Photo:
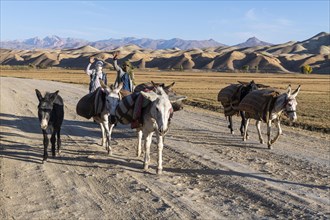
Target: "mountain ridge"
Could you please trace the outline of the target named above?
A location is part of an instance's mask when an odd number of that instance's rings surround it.
[[[134,44],[142,48],[155,50],[159,49],[163,49],[178,48],[182,50],[192,49],[196,48],[199,49],[212,47],[229,46],[218,42],[212,39],[204,40],[186,40],[178,38],[173,38],[168,40],[160,39],[141,38],[129,37],[118,39],[112,38],[94,41],[88,41],[83,39],[75,38],[63,38],[56,35],[48,36],[43,38],[37,37],[29,38],[24,40],[18,41],[20,40],[2,41],[0,43],[0,47],[3,49],[67,49],[89,45],[101,50],[110,50],[121,46],[125,46],[129,44]],[[254,37],[249,39],[245,42],[234,46],[241,47],[254,46],[273,45],[272,44],[260,40]],[[250,39],[254,39],[253,41]]]

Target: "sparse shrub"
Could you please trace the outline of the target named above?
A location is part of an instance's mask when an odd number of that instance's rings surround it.
[[[180,66],[179,70],[182,71],[184,71],[183,65],[180,65]]]
[[[248,65],[244,65],[243,67],[242,65],[242,70],[247,73],[249,72],[249,66]]]
[[[258,73],[259,71],[259,67],[257,66],[259,65],[255,66],[255,73]]]
[[[41,65],[40,63],[37,67],[40,69],[47,69],[49,67],[46,65],[41,63]]]
[[[37,67],[33,64],[31,63],[30,62],[28,66],[30,67],[28,68],[34,69]]]
[[[313,70],[311,66],[307,65],[305,65],[301,67],[301,73],[306,74],[311,74]]]

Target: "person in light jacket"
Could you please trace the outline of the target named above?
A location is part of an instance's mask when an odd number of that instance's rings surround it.
[[[95,58],[94,57],[90,57],[90,62],[87,67],[86,70],[86,74],[90,76],[89,92],[91,93],[101,86],[100,81],[101,79],[107,86],[107,74],[103,72],[103,67],[104,63],[101,61],[96,61],[95,66],[95,68],[91,69],[91,65],[95,62]]]

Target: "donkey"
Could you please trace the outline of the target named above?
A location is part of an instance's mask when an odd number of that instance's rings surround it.
[[[267,87],[267,86],[260,84],[256,84],[253,79],[251,82],[243,82],[239,81],[238,80],[239,84],[232,84],[220,90],[218,94],[218,99],[221,103],[224,108],[224,113],[228,121],[228,127],[232,133],[230,134],[234,134],[232,116],[236,114],[240,114],[241,118],[241,123],[240,130],[242,137],[244,132],[245,122],[246,121],[244,112],[238,110],[238,106],[242,99],[250,92],[262,87]]]
[[[101,82],[101,86],[105,89],[102,91],[106,93],[106,99],[105,107],[101,113],[102,114],[96,115],[98,116],[93,116],[94,121],[98,123],[100,125],[102,133],[102,140],[101,145],[106,148],[108,155],[112,155],[112,150],[110,140],[111,142],[111,135],[114,124],[111,124],[109,120],[110,114],[110,112],[112,108],[112,106],[117,106],[121,98],[120,93],[119,93],[123,85],[121,82],[116,88],[113,84],[109,87],[106,87],[102,80]]]
[[[179,111],[183,109],[183,105],[182,101],[188,98],[185,96],[178,96],[174,90],[171,88],[174,86],[175,82],[174,82],[167,86],[166,87],[164,83],[154,83],[152,80],[151,83],[147,83],[138,85],[135,90],[138,91],[142,91],[142,89],[138,87],[140,86],[144,87],[146,85],[149,90],[153,90],[158,87],[162,87],[165,92],[169,97],[171,104],[172,104],[173,112]],[[142,152],[142,140],[143,134],[142,130],[138,128],[137,130],[138,136],[138,142],[136,150],[136,156],[139,158]],[[170,117],[169,122],[170,124],[171,118],[171,117]]]
[[[247,133],[249,122],[251,118],[255,119],[260,143],[264,143],[261,133],[260,127],[261,121],[267,122],[268,149],[272,149],[272,143],[273,145],[282,133],[282,130],[280,124],[280,119],[283,112],[291,121],[297,120],[296,109],[297,104],[296,97],[300,90],[300,84],[298,87],[292,94],[291,91],[291,85],[289,85],[287,91],[287,92],[280,94],[273,90],[260,90],[254,91],[248,94],[240,103],[239,108],[241,111],[245,111],[245,115],[247,119],[245,123],[244,135],[243,136],[243,141],[246,141],[247,137]],[[273,120],[278,130],[276,135],[272,141],[270,137],[271,131],[271,127]]]
[[[142,113],[142,117],[143,121],[142,126],[137,129],[138,131],[139,143],[141,143],[140,139],[144,138],[144,146],[145,150],[144,163],[144,170],[148,170],[150,161],[150,146],[152,141],[152,137],[154,133],[156,133],[158,149],[158,159],[157,174],[161,174],[163,169],[162,164],[162,153],[163,147],[164,137],[168,131],[171,117],[173,113],[173,110],[171,102],[168,96],[164,90],[162,86],[155,86],[153,90],[147,92],[141,91],[140,94],[148,100],[151,101],[150,102]],[[112,109],[110,111],[112,115],[115,111],[116,113],[117,106],[111,104],[110,108]],[[172,102],[181,101],[179,100],[183,98],[178,98],[172,97]],[[111,97],[111,99],[116,99],[115,97]]]
[[[58,96],[59,90],[54,93],[46,93],[44,97],[43,97],[38,89],[36,89],[36,95],[39,101],[38,110],[38,116],[43,135],[43,141],[44,149],[43,162],[47,160],[48,156],[47,149],[49,141],[47,134],[48,129],[51,133],[52,155],[54,158],[56,154],[55,152],[56,134],[57,136],[57,151],[58,155],[60,154],[61,142],[60,134],[61,128],[62,123],[64,118],[64,113],[63,100],[59,94]]]

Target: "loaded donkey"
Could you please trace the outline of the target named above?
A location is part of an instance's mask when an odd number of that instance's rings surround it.
[[[261,133],[260,127],[261,121],[265,122],[267,124],[268,148],[271,149],[272,143],[273,145],[282,133],[282,130],[280,124],[280,120],[283,113],[292,121],[294,121],[297,119],[296,110],[297,103],[296,98],[300,90],[300,84],[298,87],[292,94],[291,91],[291,85],[289,85],[287,91],[281,94],[277,90],[267,89],[253,91],[247,95],[243,99],[240,103],[238,107],[239,111],[245,111],[245,116],[247,119],[245,123],[244,135],[243,136],[243,141],[246,141],[247,137],[248,124],[251,118],[256,120],[256,125],[259,137],[260,143],[264,143]],[[271,125],[273,121],[278,129],[276,136],[271,140],[270,136],[271,132]]]
[[[109,155],[111,155],[111,135],[113,124],[109,126],[109,122],[110,112],[111,106],[117,106],[120,98],[119,92],[123,86],[121,82],[116,89],[113,87],[106,89],[99,87],[93,92],[82,97],[77,104],[76,109],[77,114],[88,119],[93,118],[94,122],[98,123],[100,126],[102,134],[101,145],[105,147]],[[100,79],[101,85],[104,85],[103,81]],[[108,98],[112,96],[114,98]]]
[[[240,131],[242,136],[243,136],[245,123],[246,119],[245,118],[244,112],[238,110],[238,106],[242,99],[250,92],[262,87],[267,87],[267,86],[260,84],[256,84],[253,79],[252,81],[248,82],[244,82],[238,81],[240,83],[236,84],[232,84],[221,89],[218,94],[218,99],[221,103],[224,108],[224,113],[226,117],[228,120],[228,127],[232,133],[230,134],[234,134],[232,116],[240,114],[241,118],[241,122]]]
[[[127,124],[138,121],[137,126],[131,127],[137,129],[139,141],[138,140],[137,156],[141,155],[141,139],[144,138],[144,147],[145,151],[144,162],[144,170],[148,169],[150,161],[150,148],[153,134],[155,133],[157,138],[158,154],[158,159],[157,174],[161,174],[163,169],[162,164],[162,153],[164,142],[164,137],[169,130],[170,120],[173,114],[173,108],[171,103],[178,103],[187,97],[171,96],[171,101],[165,90],[166,86],[153,84],[153,86],[151,90],[146,89],[145,91],[136,92],[120,100],[118,106],[112,105],[110,107],[110,111],[112,118],[116,117],[116,121],[112,121],[112,128],[117,121],[123,124]],[[111,91],[111,87],[105,85],[101,85],[106,87],[107,90]],[[111,99],[115,102],[116,97],[112,96]],[[141,106],[136,109],[138,102]],[[138,117],[133,116],[138,113]]]

